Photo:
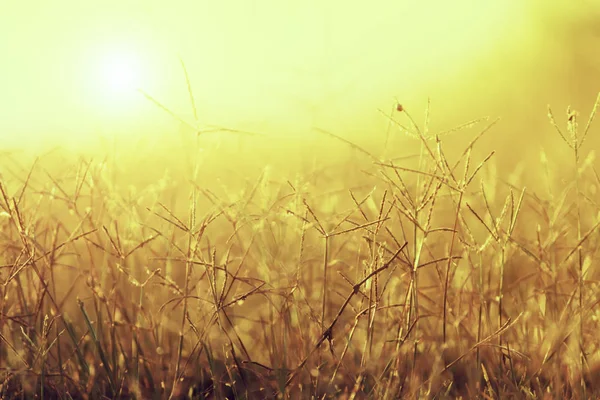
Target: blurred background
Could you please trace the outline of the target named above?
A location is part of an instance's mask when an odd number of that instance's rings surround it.
[[[190,130],[183,122],[195,124],[181,59],[187,68],[201,126],[219,126],[261,133],[272,138],[312,138],[316,126],[365,144],[383,136],[388,122],[380,110],[387,114],[397,98],[421,124],[430,97],[432,128],[441,130],[478,117],[503,118],[486,139],[486,147],[496,149],[500,160],[512,162],[532,153],[536,163],[540,146],[551,150],[562,145],[547,123],[547,104],[552,104],[561,120],[569,103],[587,116],[600,88],[600,2],[596,0],[508,0],[496,1],[382,0],[351,2],[338,0],[291,2],[271,0],[175,1],[171,2],[107,0],[100,3],[59,0],[51,2],[23,2],[10,0],[3,3],[0,24],[0,149],[39,151],[56,146],[76,150],[94,150],[102,140],[161,145]],[[141,93],[138,88],[177,115],[170,115]]]

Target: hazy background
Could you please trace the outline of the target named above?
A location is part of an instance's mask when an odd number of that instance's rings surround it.
[[[522,155],[542,145],[553,149],[561,142],[547,135],[546,104],[553,104],[561,118],[568,103],[582,110],[586,117],[600,88],[600,2],[595,0],[513,0],[491,1],[376,0],[367,2],[331,0],[289,2],[276,0],[172,1],[25,1],[4,0],[0,6],[0,149],[17,148],[37,149],[58,144],[73,149],[95,147],[99,136],[132,139],[159,137],[162,142],[181,130],[181,123],[134,90],[139,87],[176,113],[182,119],[194,123],[179,57],[186,63],[202,123],[260,132],[278,137],[308,135],[313,125],[362,141],[381,135],[388,123],[377,109],[390,110],[395,96],[421,121],[427,97],[431,97],[433,128],[446,128],[479,116],[502,117],[502,122],[486,141],[509,161]],[[113,71],[126,62],[131,73],[120,84]]]

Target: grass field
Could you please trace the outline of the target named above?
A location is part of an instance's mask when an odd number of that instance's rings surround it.
[[[476,120],[445,132],[430,132],[428,112],[423,122],[400,105],[389,115],[390,129],[360,143],[326,132],[318,132],[318,138],[281,146],[264,138],[227,133],[189,135],[184,146],[164,145],[144,153],[134,146],[91,156],[54,151],[35,160],[13,153],[2,154],[0,174],[0,398],[96,399],[307,398],[368,399],[421,398],[600,398],[599,273],[596,265],[600,248],[600,180],[587,139],[599,131],[592,122],[600,95],[590,115],[549,113],[548,126],[571,152],[568,159],[550,160],[542,154],[537,169],[524,171],[532,187],[512,168],[496,164],[494,149],[480,148],[478,140],[502,124],[492,120]],[[532,157],[540,157],[538,149],[531,149]]]

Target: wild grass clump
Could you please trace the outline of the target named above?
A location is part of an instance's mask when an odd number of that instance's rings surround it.
[[[573,160],[544,161],[537,173],[546,191],[533,191],[505,178],[513,172],[495,164],[494,152],[478,149],[478,141],[498,122],[479,119],[442,133],[430,130],[429,108],[421,124],[401,105],[386,117],[391,121],[384,155],[331,133],[323,132],[328,151],[339,154],[335,162],[304,165],[294,175],[291,168],[264,167],[265,160],[244,159],[244,172],[235,171],[236,164],[202,147],[202,135],[179,154],[161,154],[161,164],[145,163],[144,182],[125,173],[116,159],[64,158],[61,164],[42,158],[28,165],[14,156],[3,159],[0,194],[0,398],[120,399],[283,398],[594,398],[600,396],[598,273],[595,267],[600,244],[597,193],[600,183],[592,155],[583,146],[600,102],[600,95],[582,131],[578,129],[577,114],[569,110],[564,129],[549,112],[550,122],[573,152]],[[448,144],[452,134],[472,134],[467,146],[459,151]],[[185,157],[192,161],[186,168],[179,161]],[[395,136],[404,137],[399,149]]]

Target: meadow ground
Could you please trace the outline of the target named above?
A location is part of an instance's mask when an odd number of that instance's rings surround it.
[[[374,134],[360,143],[325,132],[288,142],[228,133],[189,135],[184,144],[161,144],[146,152],[136,145],[91,156],[54,151],[33,160],[18,153],[2,153],[0,172],[0,398],[120,399],[281,398],[392,399],[397,398],[600,398],[599,277],[596,254],[600,248],[598,191],[600,182],[586,138],[599,133],[592,122],[590,116],[550,115],[548,127],[561,137],[571,157],[553,161],[542,155],[536,168],[520,171],[496,163],[493,149],[480,149],[478,139],[497,128],[495,120],[478,120],[446,132],[431,132],[428,119],[419,123],[401,106],[390,115],[390,132]],[[539,149],[530,149],[531,157],[540,157]]]

